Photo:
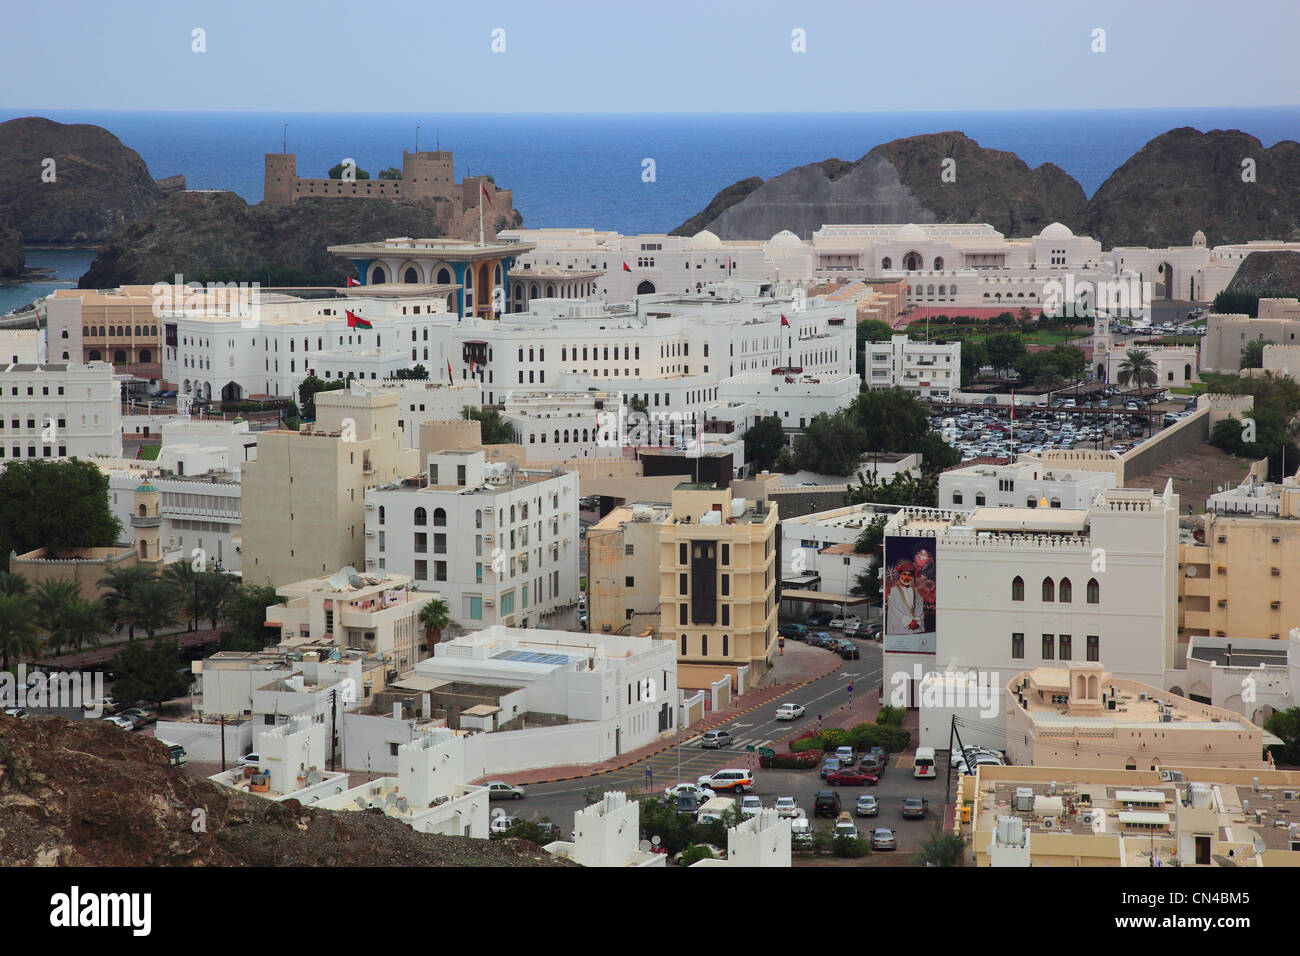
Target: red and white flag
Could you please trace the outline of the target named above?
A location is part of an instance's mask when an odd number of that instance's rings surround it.
[[[495,209],[495,207],[485,185],[481,183],[481,191],[483,198],[485,198],[490,206]]]
[[[361,284],[358,279],[350,276],[347,279],[347,287],[353,287],[360,286]]]

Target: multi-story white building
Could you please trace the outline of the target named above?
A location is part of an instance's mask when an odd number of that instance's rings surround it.
[[[1118,487],[1114,472],[1087,471],[1023,456],[1019,461],[1003,465],[978,464],[952,469],[939,475],[938,506],[958,510],[971,510],[978,507],[1087,509],[1102,490]]]
[[[866,382],[871,389],[902,387],[922,398],[949,399],[961,385],[961,342],[942,344],[909,340],[908,335],[894,335],[889,342],[869,343],[866,349]]]
[[[122,439],[121,389],[110,364],[95,361],[86,365],[61,363],[11,364],[0,369],[0,459],[108,456],[122,457]]]
[[[575,622],[578,599],[578,474],[514,469],[499,463],[488,464],[482,451],[442,451],[428,455],[425,475],[365,492],[366,570],[380,574],[395,572],[411,575],[415,585],[439,590],[453,620],[470,627],[490,625],[565,627]]]
[[[719,389],[719,397],[722,402],[733,405],[752,405],[754,418],[777,416],[787,431],[792,433],[803,429],[819,414],[831,414],[848,407],[859,394],[862,379],[856,372],[822,375],[776,369],[768,372],[746,372],[724,379]]]
[[[35,365],[44,363],[44,331],[40,329],[0,329],[0,368],[9,365],[30,364]]]

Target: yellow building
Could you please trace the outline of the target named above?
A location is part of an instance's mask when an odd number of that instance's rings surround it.
[[[671,513],[671,506],[665,503],[638,502],[615,508],[596,524],[589,527],[586,538],[588,559],[587,592],[588,629],[594,633],[619,633],[635,635],[658,631],[661,617],[658,583],[660,578],[660,530]]]
[[[1249,479],[1237,488],[1210,497],[1203,520],[1203,540],[1180,544],[1179,607],[1180,641],[1196,636],[1281,640],[1300,623],[1300,516],[1300,485],[1293,476],[1280,484]]]
[[[778,567],[778,518],[776,505],[733,497],[730,489],[701,483],[682,482],[673,490],[670,515],[666,516],[660,529],[660,637],[677,642],[679,686],[704,687],[746,664],[762,673],[775,652],[777,610],[775,592]]]
[[[967,860],[977,866],[1130,867],[1300,866],[1300,827],[1290,822],[1300,818],[1300,772],[1207,768],[1173,768],[1156,772],[1048,767],[983,766],[976,775],[959,778],[959,813],[955,815],[954,829],[969,840]]]
[[[244,464],[242,492],[243,576],[246,581],[281,586],[331,573],[346,565],[365,567],[365,490],[420,473],[418,451],[402,448],[397,394],[357,393],[346,391],[320,392],[316,397],[317,422],[297,432],[282,430],[259,433],[257,460]]]

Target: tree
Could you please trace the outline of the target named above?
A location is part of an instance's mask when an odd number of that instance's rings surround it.
[[[94,647],[100,646],[100,637],[109,629],[109,622],[102,602],[86,600],[78,597],[66,609],[60,634],[65,646],[69,647],[75,652],[87,643]]]
[[[181,603],[173,586],[160,578],[151,575],[136,584],[133,589],[127,607],[132,624],[145,630],[147,636],[152,639],[157,631],[163,627],[175,622],[178,613],[181,609]]]
[[[503,419],[497,409],[485,409],[466,406],[462,411],[462,418],[479,421],[481,426],[481,437],[483,445],[514,443],[516,438],[513,426]]]
[[[400,380],[428,380],[429,376],[427,368],[423,364],[418,364],[408,369],[398,369],[394,374],[394,378]]]
[[[921,857],[925,864],[938,867],[956,867],[960,865],[965,847],[968,841],[958,834],[937,832],[921,843]]]
[[[11,658],[20,659],[40,654],[41,646],[34,622],[34,615],[30,598],[21,594],[2,594],[0,598],[0,663],[5,671],[9,669]]]
[[[396,167],[388,167],[378,172],[377,178],[381,180],[402,180],[402,170]]]
[[[874,516],[868,525],[859,535],[855,541],[854,551],[859,554],[876,555],[884,541],[884,532],[887,516],[882,514]]]
[[[1117,383],[1126,387],[1132,384],[1138,387],[1140,394],[1144,395],[1146,388],[1154,386],[1158,380],[1156,365],[1147,351],[1140,349],[1130,349],[1126,351],[1125,358],[1118,367]]]
[[[301,414],[304,419],[314,421],[316,417],[314,399],[316,394],[321,391],[336,390],[344,388],[346,380],[339,380],[327,382],[313,375],[308,375],[299,386],[299,394]]]
[[[38,626],[45,634],[51,646],[58,648],[67,643],[65,630],[68,612],[73,602],[80,599],[80,590],[78,582],[53,579],[47,579],[39,584],[32,593],[31,600]]]
[[[1263,367],[1264,351],[1264,346],[1275,343],[1257,339],[1247,342],[1243,349],[1239,364],[1239,369],[1259,369]]]
[[[279,635],[266,627],[266,609],[283,603],[272,586],[245,583],[236,590],[227,604],[226,619],[231,628],[229,641],[225,643],[224,649],[246,651],[262,650],[273,639],[278,640]]]
[[[0,570],[8,571],[10,551],[21,554],[44,547],[50,557],[61,557],[81,548],[110,546],[117,542],[123,528],[109,508],[108,477],[93,463],[74,458],[62,459],[29,458],[10,462],[0,475]]]
[[[1300,707],[1291,707],[1284,710],[1276,711],[1267,718],[1264,725],[1265,730],[1281,739],[1284,744],[1280,747],[1274,746],[1274,759],[1287,764],[1300,764]]]
[[[1283,475],[1284,459],[1290,461],[1292,471],[1300,459],[1300,449],[1291,440],[1284,418],[1274,409],[1266,406],[1257,408],[1245,415],[1248,421],[1229,418],[1219,421],[1211,431],[1210,443],[1229,454],[1256,460],[1268,458],[1270,480],[1280,480]]]
[[[1230,292],[1225,290],[1216,294],[1211,306],[1210,312],[1223,315],[1242,314],[1252,317],[1257,317],[1259,296],[1250,293]]]
[[[196,595],[199,572],[194,569],[191,562],[182,560],[168,565],[163,570],[161,578],[172,590],[175,595],[179,610],[187,617],[191,619],[191,629],[197,629]]]
[[[134,621],[130,609],[132,596],[137,586],[143,581],[153,575],[152,569],[142,565],[117,565],[110,568],[103,576],[99,584],[100,589],[108,592],[102,598],[110,621],[119,626],[125,624],[128,628],[128,637],[134,639]]]
[[[786,444],[786,437],[779,418],[774,415],[761,418],[743,434],[742,439],[745,446],[746,456],[752,464],[755,471],[770,471],[775,464],[777,457]]]
[[[850,412],[842,409],[831,415],[820,413],[811,420],[803,432],[795,437],[793,444],[793,457],[797,468],[822,474],[846,476],[856,473],[861,455],[866,446],[866,436]]]
[[[114,659],[113,668],[118,677],[114,686],[114,696],[118,701],[156,705],[185,693],[190,684],[190,677],[179,672],[182,664],[178,646],[174,640],[162,640],[152,647],[140,641],[124,644]]]
[[[421,625],[425,628],[426,644],[431,655],[433,652],[433,646],[440,641],[442,632],[450,622],[447,603],[439,598],[426,603],[419,614]]]
[[[344,163],[341,162],[330,168],[328,172],[329,178],[338,180],[343,178],[343,174],[346,167]],[[352,168],[355,174],[354,178],[357,180],[370,180],[370,173],[354,164]]]
[[[854,583],[850,590],[853,595],[866,597],[873,601],[879,600],[880,596],[879,564],[873,562],[868,568],[857,575]]]
[[[997,332],[989,335],[985,342],[989,362],[1000,375],[1008,369],[1013,368],[1018,359],[1026,352],[1023,337],[1019,333],[1011,332]]]
[[[0,572],[0,594],[7,595],[25,595],[30,593],[29,583],[24,576],[16,572]]]
[[[929,473],[917,478],[907,472],[897,472],[887,482],[881,483],[873,471],[859,476],[858,486],[848,488],[845,497],[845,504],[874,503],[917,506],[922,507],[937,507],[938,473]]]
[[[962,342],[961,353],[961,382],[963,386],[970,385],[978,379],[981,369],[990,362],[987,348],[981,343],[967,340]]]
[[[200,573],[198,577],[198,606],[195,618],[207,618],[214,630],[225,615],[238,593],[239,587],[238,579],[229,574],[215,570]]]

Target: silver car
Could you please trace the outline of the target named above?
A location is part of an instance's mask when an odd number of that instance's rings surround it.
[[[486,784],[489,791],[489,800],[512,799],[516,800],[525,798],[524,788],[501,781],[494,781]]]

